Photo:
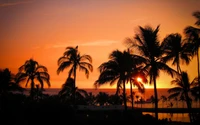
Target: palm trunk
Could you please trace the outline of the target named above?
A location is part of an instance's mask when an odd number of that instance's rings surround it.
[[[73,91],[73,104],[75,108],[76,106],[76,94],[75,96],[76,92],[75,93],[76,89],[76,67],[74,67],[74,78]]]
[[[34,97],[34,81],[35,80],[31,79],[31,83],[30,96],[32,100]]]
[[[198,77],[199,89],[199,94],[200,92],[200,77],[199,79],[200,75],[200,71],[199,67],[200,69],[199,62],[199,49],[198,47],[197,54],[197,66],[198,70],[197,68],[198,72]],[[199,106],[200,104],[200,99],[199,101]]]
[[[157,121],[158,119],[158,101],[157,92],[156,79],[154,75],[153,77],[154,85],[154,89],[155,103],[155,117]]]
[[[190,122],[192,123],[193,121],[193,117],[191,111],[190,113],[191,109],[191,105],[189,97],[187,93],[188,92],[185,92],[186,102],[189,113]]]
[[[126,100],[127,102],[126,97],[126,91],[125,84],[125,80],[123,80],[123,97],[124,103],[125,113],[127,110],[127,105]]]
[[[131,98],[131,102],[132,110],[134,106],[133,105],[134,99],[133,98],[132,85],[132,81],[130,79],[130,88]]]

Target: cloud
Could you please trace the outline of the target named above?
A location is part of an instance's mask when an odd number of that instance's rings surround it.
[[[110,45],[118,42],[119,41],[109,40],[99,40],[97,41],[89,42],[80,44],[80,46],[110,46]]]
[[[22,1],[18,2],[12,2],[4,3],[0,3],[0,7],[3,7],[12,6],[24,4],[31,3],[33,1]]]
[[[82,46],[109,46],[113,44],[117,43],[120,41],[108,40],[98,40],[96,41],[89,42],[83,43],[77,42],[73,42],[62,44],[57,44],[46,47],[49,48],[61,48],[69,46],[77,46],[75,45]],[[73,44],[70,44],[71,43]]]

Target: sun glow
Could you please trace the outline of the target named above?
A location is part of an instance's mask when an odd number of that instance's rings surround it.
[[[138,82],[142,82],[142,78],[138,77],[137,80]]]

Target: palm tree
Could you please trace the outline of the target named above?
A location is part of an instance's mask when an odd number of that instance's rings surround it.
[[[63,100],[66,102],[66,101],[73,102],[70,100],[73,100],[73,90],[74,92],[75,91],[76,99],[76,104],[79,103],[83,103],[81,104],[85,103],[82,101],[86,99],[85,98],[89,95],[88,94],[85,90],[81,89],[78,89],[78,87],[74,88],[76,89],[74,90],[73,86],[74,86],[74,79],[72,78],[68,78],[64,84],[63,84],[61,89],[58,94],[61,98]]]
[[[196,78],[190,83],[188,74],[186,73],[188,72],[184,72],[182,71],[179,77],[178,77],[171,81],[171,83],[176,85],[176,87],[172,88],[171,87],[168,91],[170,94],[168,98],[170,98],[168,99],[179,97],[177,96],[184,98],[186,102],[188,110],[189,111],[191,111],[191,98],[188,96],[192,93],[192,89],[194,85],[195,85],[197,81]],[[190,113],[189,112],[190,122],[192,122],[192,114]]]
[[[182,95],[181,97],[180,95],[179,101],[183,102],[182,103],[182,108],[184,108],[184,103],[186,102],[185,98],[186,97]]]
[[[190,43],[191,44],[189,48],[190,48],[193,55],[194,56],[196,56],[197,60],[197,66],[198,76],[199,80],[198,78],[199,84],[199,91],[198,89],[199,93],[200,93],[200,68],[199,55],[200,39],[200,26],[199,28],[200,24],[200,11],[195,11],[195,13],[194,11],[192,15],[198,20],[195,23],[196,26],[199,26],[197,27],[191,26],[187,26],[184,30],[184,32],[187,38]],[[200,94],[199,95],[200,98]],[[199,102],[200,104],[200,101]]]
[[[68,74],[68,78],[73,78],[74,80],[73,88],[76,88],[76,70],[79,69],[80,71],[84,71],[87,78],[89,78],[89,74],[90,70],[91,72],[93,71],[93,67],[91,63],[92,63],[92,57],[89,55],[81,55],[79,51],[78,50],[78,46],[74,47],[76,48],[72,47],[67,47],[65,53],[64,51],[63,56],[58,59],[58,66],[59,66],[57,70],[57,74],[58,74],[64,70],[65,69],[70,68]],[[72,92],[73,94],[73,100],[75,106],[75,104],[75,89],[73,89],[74,91]]]
[[[157,120],[158,118],[158,100],[156,79],[159,77],[160,71],[163,71],[169,74],[173,77],[174,74],[176,74],[176,71],[171,68],[164,62],[163,63],[162,57],[164,53],[164,52],[161,47],[160,43],[158,39],[159,26],[156,27],[156,29],[151,28],[153,27],[147,26],[144,28],[140,26],[139,27],[139,33],[136,33],[134,37],[134,39],[128,38],[125,42],[128,46],[138,51],[138,55],[142,58],[145,64],[144,69],[148,71],[149,79],[150,79],[149,81],[150,85],[153,81],[154,88],[155,104],[155,116]]]
[[[44,81],[48,86],[49,88],[50,86],[50,76],[49,76],[47,68],[45,66],[41,65],[36,61],[32,59],[27,60],[20,68],[19,66],[19,70],[18,73],[16,75],[17,81],[18,83],[26,81],[25,87],[27,87],[30,82],[30,96],[33,100],[35,89],[36,91],[36,82],[40,84],[41,91],[42,90],[44,90]]]
[[[172,65],[175,65],[177,68],[177,72],[180,73],[181,73],[181,69],[180,64],[182,60],[182,63],[186,63],[188,65],[191,60],[190,57],[192,56],[190,51],[188,51],[188,44],[187,42],[182,40],[182,36],[178,33],[172,33],[174,34],[170,34],[165,37],[163,41],[161,46],[162,46],[165,53],[165,57],[164,55],[163,60],[165,62],[172,61]]]
[[[96,100],[96,96],[91,92],[89,92],[86,97],[85,99],[87,103],[87,105],[95,105],[96,101],[94,100]]]
[[[167,97],[163,95],[162,95],[160,99],[162,100],[162,108],[164,108],[164,104],[167,100]]]
[[[136,97],[137,102],[137,106],[138,108],[139,98],[141,96],[138,95],[134,96]]]
[[[127,106],[126,89],[126,83],[130,82],[130,81],[133,76],[134,68],[138,65],[140,60],[139,59],[138,57],[133,55],[128,51],[125,50],[122,52],[118,50],[114,50],[109,56],[109,61],[101,64],[98,68],[100,72],[100,76],[99,76],[98,80],[95,81],[94,85],[97,87],[107,83],[110,83],[111,87],[114,83],[117,83],[117,87],[116,94],[118,94],[119,90],[119,89],[122,85],[123,91],[122,96],[123,94],[123,99],[124,103],[125,111],[127,110]],[[137,61],[139,62],[136,62]]]
[[[96,96],[96,103],[100,105],[101,106],[107,105],[109,102],[109,95],[107,93],[103,92],[99,92]]]
[[[123,101],[122,96],[119,96],[115,94],[113,94],[109,96],[109,100],[108,100],[110,105],[122,105],[123,103]]]

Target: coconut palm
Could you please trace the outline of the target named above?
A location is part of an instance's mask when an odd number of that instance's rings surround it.
[[[104,92],[99,92],[96,96],[96,103],[100,105],[100,106],[107,105],[108,105],[109,101],[109,94],[108,94]]]
[[[95,105],[96,101],[94,100],[96,100],[96,96],[91,92],[89,92],[86,96],[85,101],[86,99],[87,105]]]
[[[117,94],[113,94],[109,96],[109,100],[108,101],[110,105],[122,105],[123,103],[123,101],[122,96],[116,95]]]
[[[164,103],[167,101],[167,97],[163,95],[160,97],[160,100],[162,100],[162,109],[164,107]]]
[[[172,61],[172,66],[176,66],[177,68],[177,72],[180,73],[181,73],[181,69],[180,65],[181,61],[183,64],[186,63],[188,65],[191,60],[191,56],[192,56],[190,51],[188,51],[188,45],[187,41],[182,40],[182,36],[178,33],[173,33],[168,35],[164,38],[164,39],[161,46],[162,46],[165,53],[165,57],[164,55],[163,60],[165,62]]]
[[[60,97],[64,102],[69,101],[67,102],[72,102],[73,98],[73,91],[75,91],[76,99],[76,104],[80,103],[78,104],[83,103],[81,104],[85,103],[84,101],[88,94],[85,90],[81,89],[78,89],[78,87],[75,88],[75,90],[74,90],[73,86],[74,87],[74,79],[72,78],[68,78],[64,84],[63,84],[61,89],[58,94]]]
[[[180,95],[179,101],[183,102],[182,103],[182,108],[184,108],[184,103],[186,102],[185,98],[186,97],[182,95],[181,97]]]
[[[140,61],[138,57],[133,55],[128,51],[125,50],[122,52],[118,50],[114,50],[109,56],[109,61],[101,64],[98,68],[100,72],[100,74],[99,78],[95,81],[94,85],[97,86],[97,87],[107,83],[110,83],[111,86],[116,83],[117,85],[116,94],[118,94],[120,86],[123,90],[122,96],[123,94],[123,98],[125,110],[127,110],[127,106],[126,89],[126,83],[130,82],[130,80],[133,76],[132,72],[133,73],[137,64],[139,64]],[[134,62],[137,60],[139,62]]]
[[[157,120],[158,118],[158,104],[157,85],[156,80],[159,76],[160,75],[160,71],[163,71],[167,73],[172,76],[176,74],[176,71],[171,68],[164,62],[163,63],[162,57],[164,53],[164,52],[161,47],[160,43],[158,39],[159,25],[154,29],[149,26],[144,27],[139,26],[139,33],[136,33],[133,39],[130,38],[129,37],[125,43],[130,47],[138,51],[138,55],[142,58],[143,58],[145,64],[144,69],[148,71],[149,81],[150,85],[153,81],[154,88],[155,104],[155,116]]]
[[[138,88],[139,92],[143,94],[145,91],[144,83],[145,84],[148,82],[147,77],[147,72],[146,70],[142,70],[142,65],[141,65],[142,63],[140,62],[144,61],[139,59],[141,58],[137,58],[139,57],[133,54],[133,58],[129,60],[133,61],[132,62],[132,71],[131,69],[129,73],[128,71],[129,77],[130,75],[129,79],[130,77],[129,81],[126,82],[130,82],[130,92],[131,106],[133,110],[134,105],[133,107],[134,101],[134,96],[133,87],[136,86]],[[132,51],[130,51],[129,47],[127,51],[128,53],[132,53]],[[139,78],[140,80],[137,79]]]
[[[34,94],[36,89],[36,85],[39,84],[40,84],[40,89],[43,90],[44,90],[44,83],[46,83],[49,88],[50,86],[50,76],[49,76],[47,68],[45,66],[41,65],[36,61],[32,59],[30,59],[26,61],[25,62],[20,68],[19,66],[19,70],[17,74],[16,75],[17,81],[18,83],[26,81],[25,87],[28,87],[29,82],[30,84],[30,97],[33,98],[34,96]]]
[[[191,106],[191,97],[188,96],[191,94],[192,94],[193,87],[197,82],[196,78],[191,82],[190,83],[189,77],[187,73],[188,72],[184,72],[182,71],[179,77],[178,77],[171,81],[172,85],[173,84],[177,86],[173,88],[171,88],[168,90],[169,94],[170,94],[168,98],[170,98],[168,99],[179,97],[177,96],[184,98],[186,102],[188,110],[189,111],[190,111],[192,107]],[[189,113],[190,118],[190,122],[192,122],[192,115],[193,114]]]
[[[91,63],[92,63],[92,57],[89,55],[81,55],[79,51],[78,50],[78,46],[74,47],[76,48],[72,47],[67,47],[64,53],[63,52],[63,56],[58,59],[58,65],[57,74],[58,74],[68,68],[69,68],[68,77],[66,78],[73,78],[74,80],[73,88],[76,88],[76,72],[78,68],[80,71],[84,71],[87,79],[88,77],[89,79],[89,74],[90,70],[91,72],[93,71],[93,67]],[[74,106],[75,104],[75,89],[73,89],[74,91],[72,92],[73,94],[73,96]]]
[[[195,25],[198,27],[191,26],[187,26],[184,30],[184,32],[187,38],[190,43],[191,44],[189,48],[190,48],[193,55],[194,56],[196,56],[197,60],[197,65],[198,77],[199,79],[200,75],[200,68],[199,55],[200,39],[200,11],[195,11],[195,13],[194,11],[192,15],[198,20],[195,23]],[[199,81],[199,90],[198,90],[199,92],[200,93],[200,79],[197,80]],[[198,96],[199,98],[200,96],[200,94]],[[199,102],[200,104],[200,101]]]

